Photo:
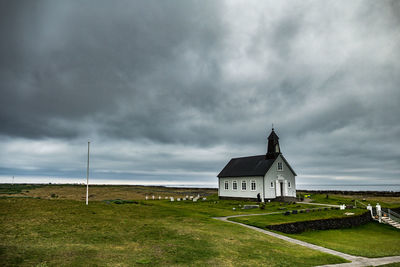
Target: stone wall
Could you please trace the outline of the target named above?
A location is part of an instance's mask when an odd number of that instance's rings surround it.
[[[268,229],[282,232],[290,234],[299,233],[308,230],[321,230],[336,229],[349,228],[355,226],[361,225],[371,221],[373,221],[369,212],[364,213],[364,214],[356,216],[352,216],[341,218],[326,219],[309,221],[298,222],[267,226]]]

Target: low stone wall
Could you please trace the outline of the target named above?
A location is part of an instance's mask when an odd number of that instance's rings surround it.
[[[373,221],[369,212],[364,213],[364,214],[356,216],[351,216],[342,218],[324,219],[318,220],[289,223],[274,225],[267,226],[268,229],[290,234],[300,233],[307,230],[323,230],[336,229],[349,228],[355,226],[361,225],[371,221]]]

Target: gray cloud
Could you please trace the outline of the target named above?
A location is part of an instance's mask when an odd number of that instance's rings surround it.
[[[400,75],[400,32],[399,28],[400,4],[396,1],[360,1],[351,3],[335,1],[321,3],[304,1],[273,3],[269,2],[153,1],[70,1],[66,2],[44,1],[5,1],[0,3],[0,34],[4,37],[0,43],[0,131],[2,148],[0,174],[24,173],[78,176],[84,156],[76,152],[88,137],[97,145],[98,177],[135,179],[144,176],[148,179],[186,179],[196,172],[199,180],[213,181],[214,177],[230,158],[263,153],[270,123],[274,122],[281,138],[283,152],[296,169],[300,182],[313,183],[318,175],[328,181],[340,180],[375,182],[398,183],[400,157],[399,153]],[[55,154],[44,152],[37,155],[36,141],[45,147],[54,148]],[[3,160],[22,146],[31,148],[7,160]],[[67,161],[70,170],[63,170]]]

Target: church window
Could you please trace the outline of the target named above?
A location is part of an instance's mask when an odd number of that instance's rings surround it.
[[[272,181],[270,184],[271,189],[272,188],[274,188],[274,183]]]
[[[242,190],[247,190],[247,185],[246,181],[242,181]]]
[[[291,187],[291,183],[289,181],[288,183],[288,187],[290,188]]]
[[[233,182],[232,186],[233,190],[237,190],[237,181],[233,181]]]
[[[252,191],[256,191],[256,183],[253,179],[253,181],[251,181],[251,189]]]
[[[280,171],[284,170],[283,169],[283,167],[282,162],[278,162],[277,166],[277,170]]]
[[[229,188],[229,182],[227,181],[225,181],[224,186],[225,190],[228,190]]]

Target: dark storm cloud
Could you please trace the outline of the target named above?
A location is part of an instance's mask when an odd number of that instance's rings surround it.
[[[182,178],[197,172],[206,177],[217,173],[231,157],[265,153],[266,139],[271,123],[275,123],[284,153],[305,182],[314,182],[318,175],[328,181],[332,179],[355,180],[363,178],[372,182],[376,177],[388,182],[397,182],[400,163],[399,145],[400,83],[400,5],[399,1],[315,2],[283,2],[154,1],[5,1],[0,3],[0,69],[0,128],[2,159],[22,149],[26,155],[18,160],[4,160],[0,168],[1,173],[27,166],[32,170],[38,168],[38,173],[55,173],[65,165],[71,167],[63,172],[75,176],[82,163],[70,159],[88,137],[97,145],[97,175],[104,177],[157,176]]]
[[[191,105],[195,108],[206,108],[213,105],[211,93],[213,81],[207,81],[218,73],[216,65],[213,61],[213,51],[218,45],[218,37],[222,36],[218,5],[211,2],[196,2],[120,1],[116,3],[105,1],[97,2],[79,1],[65,2],[43,1],[35,2],[22,1],[11,2],[2,9],[4,21],[2,32],[6,38],[2,48],[1,75],[2,100],[0,104],[2,117],[2,130],[4,134],[30,137],[53,136],[69,137],[80,134],[82,129],[75,124],[85,118],[92,123],[100,117],[109,116],[111,121],[116,120],[119,128],[124,127],[123,120],[131,120],[136,127],[145,124],[158,125],[162,122],[167,123],[175,119],[175,108]],[[127,135],[134,126],[121,131],[122,136]],[[118,136],[120,132],[109,130]],[[188,62],[192,64],[189,69]]]

